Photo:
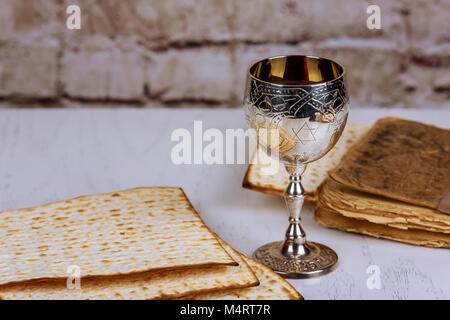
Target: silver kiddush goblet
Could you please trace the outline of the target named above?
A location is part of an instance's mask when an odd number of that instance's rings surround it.
[[[289,224],[284,241],[268,243],[254,251],[254,258],[286,278],[310,278],[328,273],[336,267],[338,260],[337,254],[330,248],[319,243],[306,241],[305,233],[300,223],[300,214],[306,194],[300,180],[307,164],[322,157],[336,144],[346,124],[348,112],[348,94],[346,88],[344,68],[336,62],[323,58],[310,56],[292,55],[272,57],[257,62],[250,66],[248,70],[244,106],[248,123],[255,133],[258,143],[271,157],[276,156],[289,173],[289,183],[284,195],[285,201],[290,214]],[[277,131],[277,139],[267,135],[269,131]]]

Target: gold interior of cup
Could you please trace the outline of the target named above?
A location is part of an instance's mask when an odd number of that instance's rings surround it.
[[[309,85],[327,82],[338,78],[344,74],[344,67],[333,61],[328,59],[310,56],[292,55],[288,56],[283,56],[268,58],[255,63],[249,69],[250,76],[262,81],[280,85]]]

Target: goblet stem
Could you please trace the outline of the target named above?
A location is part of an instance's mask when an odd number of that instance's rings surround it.
[[[290,224],[286,232],[285,241],[278,241],[269,243],[258,248],[254,253],[255,259],[269,267],[284,277],[289,278],[307,278],[314,277],[325,274],[331,271],[336,267],[338,259],[337,255],[333,250],[326,246],[315,242],[306,241],[306,235],[300,223],[300,216],[306,193],[301,183],[301,176],[307,166],[303,165],[285,165],[286,169],[290,176],[289,183],[284,195],[287,207],[290,214],[289,220]]]
[[[308,255],[310,251],[306,244],[306,235],[301,225],[301,220],[300,215],[306,194],[301,183],[301,175],[307,167],[304,164],[299,166],[286,166],[286,169],[290,175],[289,179],[289,183],[284,194],[285,201],[290,215],[289,220],[290,224],[286,232],[285,239],[281,250],[284,256],[303,256]]]

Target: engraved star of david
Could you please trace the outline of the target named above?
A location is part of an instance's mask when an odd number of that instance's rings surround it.
[[[305,121],[301,127],[297,130],[296,130],[293,128],[292,127],[292,131],[299,142],[303,144],[307,142],[316,141],[315,134],[317,132],[318,128],[319,127],[313,128],[310,126],[309,127],[308,121]],[[305,138],[301,139],[299,135],[303,130],[309,131],[310,138]]]

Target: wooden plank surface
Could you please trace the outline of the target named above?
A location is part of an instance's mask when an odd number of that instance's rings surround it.
[[[248,255],[259,246],[267,242],[281,239],[287,226],[287,213],[282,199],[240,188],[246,169],[246,165],[176,165],[171,162],[171,150],[176,143],[170,141],[173,129],[185,128],[193,133],[193,120],[203,120],[203,130],[210,128],[224,129],[245,127],[243,110],[167,109],[104,109],[15,109],[0,110],[0,210],[26,207],[85,194],[99,193],[141,186],[182,186],[194,206],[208,225],[236,249]],[[308,299],[450,299],[450,279],[448,273],[450,251],[418,247],[323,228],[312,220],[313,205],[306,203],[303,215],[303,223],[309,239],[330,245],[339,254],[340,266],[332,273],[318,279],[289,281]],[[351,109],[349,121],[370,125],[378,118],[385,116],[397,116],[449,128],[450,110]],[[371,264],[379,267],[382,288],[369,290],[366,281],[371,275],[365,272]]]

